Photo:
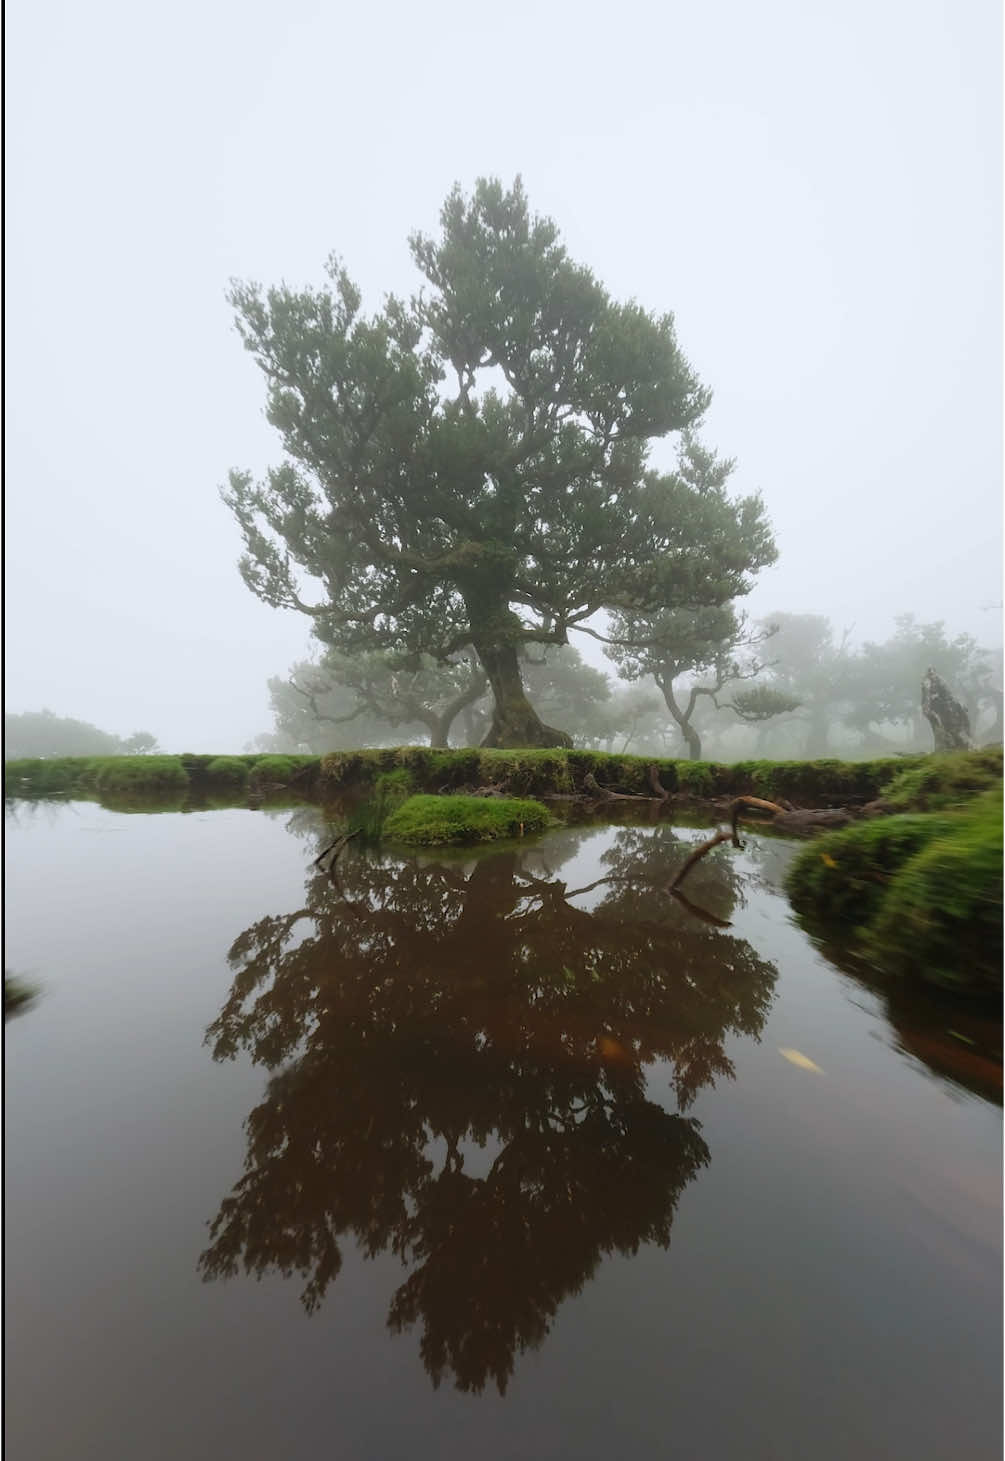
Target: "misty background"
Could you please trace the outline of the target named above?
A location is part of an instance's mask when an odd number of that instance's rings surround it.
[[[225,293],[229,277],[320,283],[325,256],[337,250],[372,308],[388,290],[408,295],[419,283],[406,246],[411,229],[432,230],[451,184],[522,174],[532,209],[555,217],[572,257],[592,268],[612,295],[675,314],[680,346],[715,396],[701,436],[737,464],[733,493],[763,492],[780,553],[743,606],[755,618],[777,611],[824,614],[855,643],[888,639],[905,610],[996,647],[1001,642],[1002,312],[1002,18],[992,1],[814,5],[763,3],[466,6],[265,4],[29,6],[7,7],[7,711],[49,708],[124,736],[142,726],[168,751],[235,751],[271,726],[267,681],[312,652],[307,620],[259,603],[239,579],[240,532],[217,492],[231,466],[260,472],[280,458],[278,440],[264,422],[261,377],[234,332]],[[572,636],[585,661],[615,675],[596,642]],[[654,466],[672,466],[670,441],[655,445]]]

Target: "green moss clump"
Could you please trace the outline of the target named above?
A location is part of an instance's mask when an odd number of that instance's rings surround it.
[[[423,845],[482,842],[518,836],[543,829],[550,820],[547,808],[530,799],[417,795],[409,798],[388,818],[384,826],[384,835],[389,841]]]
[[[213,782],[219,787],[242,787],[249,781],[249,765],[244,759],[236,757],[220,756],[212,759],[205,768],[205,778]]]
[[[911,858],[948,827],[946,819],[918,814],[875,818],[814,839],[795,859],[788,872],[787,889],[793,908],[827,924],[848,923],[857,928],[869,923],[885,897],[891,877]]]
[[[997,791],[986,793],[955,817],[896,873],[877,913],[862,938],[865,952],[892,973],[909,974],[919,967],[930,981],[956,988],[1001,990],[1003,969],[1003,913],[1002,890],[1003,833],[1001,795]]]
[[[786,883],[793,907],[831,937],[840,923],[843,935],[881,973],[917,977],[935,984],[976,992],[1002,988],[1002,806],[1000,790],[991,790],[956,811],[896,815],[865,822],[815,840],[794,860]]]
[[[312,756],[294,755],[266,755],[256,759],[249,772],[249,782],[252,787],[259,789],[269,786],[287,786],[306,769],[317,764],[317,758]]]
[[[170,791],[183,792],[188,788],[188,774],[177,756],[106,757],[91,764],[96,770],[94,784],[100,795],[123,795],[153,792],[160,794]]]
[[[29,797],[71,792],[77,788],[85,769],[89,764],[88,758],[62,757],[63,758],[23,759],[7,761],[4,766],[4,786],[6,795]]]

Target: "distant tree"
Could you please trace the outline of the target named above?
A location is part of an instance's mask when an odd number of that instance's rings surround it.
[[[70,717],[60,717],[48,709],[18,713],[4,713],[4,760],[27,758],[44,758],[68,756],[108,756],[154,750],[157,740],[147,732],[137,732],[126,741],[87,722]]]
[[[552,221],[531,215],[519,180],[508,193],[498,181],[481,180],[469,199],[456,189],[443,206],[439,239],[413,235],[410,248],[428,289],[407,303],[392,297],[372,317],[361,314],[361,294],[338,262],[329,263],[330,288],[299,290],[236,283],[230,294],[240,333],[267,379],[267,417],[280,434],[287,460],[258,483],[246,472],[232,471],[224,496],[240,525],[246,549],[240,568],[248,587],[266,602],[308,614],[320,641],[340,653],[383,652],[447,661],[470,644],[492,688],[493,711],[485,745],[563,745],[569,736],[544,724],[526,696],[519,652],[523,644],[559,644],[601,608],[652,613],[662,608],[722,604],[745,590],[747,571],[775,555],[760,499],[702,490],[682,472],[662,475],[646,470],[650,442],[697,425],[710,399],[678,348],[671,316],[653,317],[636,304],[616,304],[589,271],[570,261]]]
[[[416,744],[425,737],[425,728],[418,723],[400,725],[396,730],[385,720],[361,708],[353,690],[330,677],[323,663],[302,660],[293,666],[288,676],[276,676],[269,679],[268,686],[273,716],[273,731],[256,737],[252,745],[254,749],[278,753],[322,754],[328,751],[395,744]]]
[[[138,731],[122,742],[122,751],[127,754],[133,754],[138,755],[155,753],[158,748],[157,738],[150,733],[143,731]]]
[[[848,645],[850,631],[845,631],[840,641],[835,641],[833,626],[827,616],[777,612],[760,621],[761,631],[773,630],[771,646],[771,666],[764,683],[779,694],[800,702],[799,718],[805,728],[800,753],[808,757],[827,756],[833,732],[847,718],[854,689],[851,681],[853,657]]]
[[[699,698],[708,696],[718,708],[720,693],[732,682],[755,678],[765,667],[753,651],[772,633],[770,629],[752,630],[730,602],[707,605],[700,602],[657,610],[619,609],[611,615],[607,654],[617,663],[620,677],[634,682],[652,676],[694,759],[702,757],[701,739],[693,720]],[[705,502],[726,502],[726,487],[734,463],[720,460],[685,432],[679,456],[679,477]],[[790,696],[764,694],[756,702],[749,699],[726,703],[744,719],[762,719],[794,707]],[[745,545],[744,571],[747,575],[775,560],[776,553],[771,539],[751,540]],[[749,576],[739,579],[737,593],[746,593],[753,586]]]
[[[921,682],[927,670],[932,667],[967,707],[973,734],[979,736],[978,726],[988,710],[995,719],[989,728],[985,722],[985,739],[1001,737],[1001,684],[999,660],[967,633],[950,638],[942,622],[920,623],[914,614],[896,616],[896,632],[883,643],[866,642],[852,664],[849,680],[850,706],[844,719],[873,745],[881,741],[881,725],[902,725],[910,744],[920,749],[931,749],[931,733],[921,714]]]
[[[440,664],[426,655],[417,663],[401,663],[395,655],[375,653],[349,656],[330,651],[315,671],[302,671],[290,680],[291,689],[309,705],[317,720],[345,726],[365,715],[391,730],[422,725],[431,746],[447,747],[452,725],[462,710],[485,696],[488,682],[472,656],[459,656],[455,660]],[[347,708],[337,715],[326,714],[320,707],[318,696],[340,690],[347,693]]]
[[[898,615],[894,635],[882,642],[867,642],[856,652],[849,647],[850,629],[837,641],[830,620],[818,615],[777,613],[761,623],[776,625],[766,685],[801,701],[799,718],[806,727],[801,753],[809,757],[829,754],[835,734],[843,728],[857,736],[861,750],[868,752],[931,748],[931,734],[921,714],[921,682],[928,668],[933,667],[967,706],[972,728],[980,740],[1000,739],[1002,726],[1001,656],[983,648],[968,634],[949,637],[942,622],[920,623],[913,614]]]

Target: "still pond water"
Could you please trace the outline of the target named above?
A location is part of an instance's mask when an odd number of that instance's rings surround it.
[[[6,1431],[10,1461],[308,1458],[766,1458],[988,1458],[1001,1456],[1001,1032],[932,1004],[892,1004],[825,959],[792,922],[780,885],[791,845],[752,835],[743,853],[719,847],[688,876],[688,905],[658,890],[703,833],[669,826],[583,825],[480,856],[346,857],[338,887],[311,866],[328,830],[315,809],[122,815],[87,804],[14,805],[7,814],[7,968],[40,987],[36,1003],[6,1025]]]

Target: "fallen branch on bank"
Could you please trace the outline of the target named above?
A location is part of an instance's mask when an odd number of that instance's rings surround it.
[[[616,792],[599,784],[592,773],[587,773],[583,780],[586,797],[591,800],[607,802],[631,800],[651,802],[655,801],[670,802],[670,795],[660,782],[657,766],[651,764],[647,769],[647,779],[652,790],[651,794],[632,794]]]

